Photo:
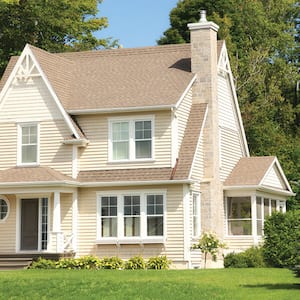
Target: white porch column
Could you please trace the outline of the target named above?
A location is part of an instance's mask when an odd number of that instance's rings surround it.
[[[77,190],[73,192],[72,199],[72,236],[73,234],[72,243],[72,247],[75,253],[77,252],[77,242],[78,224],[78,194]]]
[[[55,237],[56,235],[56,250],[58,253],[63,252],[63,235],[61,231],[61,213],[60,196],[60,192],[56,191],[54,193],[54,199],[53,218],[53,233]]]

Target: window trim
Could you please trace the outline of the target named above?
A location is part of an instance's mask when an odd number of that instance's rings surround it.
[[[18,123],[17,125],[18,131],[17,151],[17,166],[36,166],[40,164],[40,124],[37,122],[26,122],[22,123]],[[26,127],[30,127],[32,126],[36,126],[37,130],[37,147],[36,162],[24,163],[22,161],[22,145],[23,147],[22,140],[22,129]]]
[[[279,203],[281,203],[283,207],[283,211],[285,212],[286,200],[280,197],[273,194],[258,193],[254,193],[248,192],[250,193],[228,193],[225,197],[225,204],[224,202],[225,210],[225,221],[226,227],[225,231],[226,237],[231,238],[245,238],[243,239],[252,238],[256,239],[263,237],[263,225],[265,220],[264,207],[264,200],[269,200],[268,210],[271,215],[272,209],[271,205],[272,201],[276,201],[276,211],[279,212]],[[230,219],[228,218],[229,214],[228,207],[228,198],[239,198],[241,197],[249,197],[251,205],[251,218],[249,219],[251,222],[252,234],[248,235],[234,235],[229,233],[229,223],[228,223]],[[261,202],[262,204],[260,208],[261,209],[262,217],[263,218],[259,219],[262,223],[262,234],[257,234],[257,198],[261,198]]]
[[[121,117],[114,117],[108,119],[108,162],[113,163],[136,162],[153,161],[155,156],[154,150],[155,138],[155,119],[154,115],[145,115],[143,116]],[[113,134],[113,129],[112,131],[113,124],[119,122],[129,122],[129,158],[125,159],[113,160],[113,140],[112,138]],[[151,158],[136,158],[135,143],[135,121],[151,121]]]
[[[198,192],[192,192],[192,235],[193,239],[199,238],[201,234],[201,200],[200,193]],[[198,220],[198,221],[196,229],[196,235],[194,229],[195,227],[194,220],[195,216]],[[197,208],[196,215],[194,212],[194,199],[197,203],[196,208]],[[194,198],[195,196],[197,198]]]
[[[121,191],[101,192],[96,192],[97,210],[97,221],[96,244],[136,244],[159,243],[165,243],[166,239],[167,228],[166,221],[166,197],[167,195],[166,190],[143,190],[139,191],[129,190],[128,191],[120,190]],[[147,195],[163,195],[163,236],[147,236]],[[117,215],[117,237],[102,237],[101,234],[102,227],[101,226],[101,197],[110,197],[114,196],[117,197],[117,204],[118,208]],[[130,236],[126,237],[124,233],[124,196],[140,196],[140,236]]]
[[[7,207],[7,212],[4,218],[2,219],[0,219],[0,223],[4,222],[3,223],[7,220],[7,219],[10,213],[10,203],[7,197],[3,195],[0,195],[0,200],[2,200],[6,203]]]

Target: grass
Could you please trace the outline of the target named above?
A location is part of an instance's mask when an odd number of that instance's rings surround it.
[[[215,299],[265,299],[279,300],[290,299],[299,299],[300,291],[300,280],[293,275],[291,271],[284,269],[273,269],[233,269],[201,270],[137,271],[123,270],[125,271],[105,270],[96,271],[90,270],[36,270],[4,271],[0,272],[0,299],[40,299],[73,299],[151,299]]]

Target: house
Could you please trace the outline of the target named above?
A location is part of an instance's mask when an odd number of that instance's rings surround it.
[[[166,254],[176,268],[200,267],[201,254],[190,249],[203,231],[214,231],[228,246],[227,251],[240,251],[260,242],[265,218],[276,210],[285,210],[287,200],[293,193],[276,157],[250,157],[224,40],[217,41],[218,26],[204,17],[197,23],[188,25],[191,33],[191,44],[171,45],[139,48],[52,54],[27,44],[20,56],[11,58],[0,84],[0,254],[37,254],[73,252],[76,256],[95,255],[100,257],[116,255],[124,259],[139,254],[146,257]],[[221,259],[215,266],[221,266]]]

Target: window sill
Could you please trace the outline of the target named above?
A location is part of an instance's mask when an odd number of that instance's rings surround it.
[[[114,160],[116,161],[110,160],[109,159],[108,164],[127,164],[144,163],[154,163],[155,161],[155,159],[151,158],[147,159],[143,159],[127,160]]]
[[[163,244],[166,242],[166,238],[164,237],[150,237],[148,238],[103,238],[96,240],[96,244],[110,244],[114,245],[129,244]]]

